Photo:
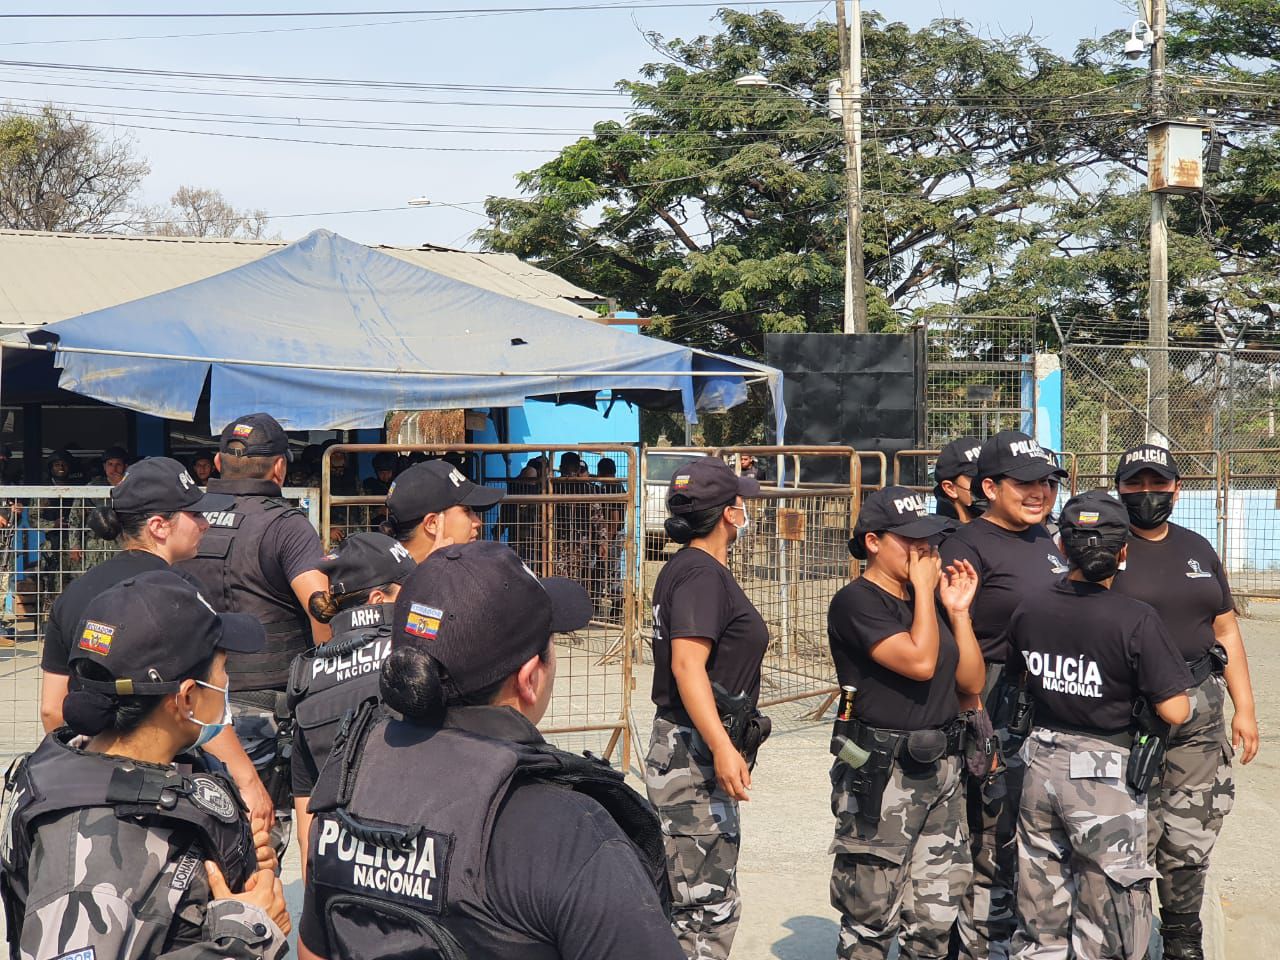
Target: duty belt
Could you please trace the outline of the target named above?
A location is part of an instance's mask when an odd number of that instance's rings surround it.
[[[1034,728],[1045,729],[1056,732],[1085,736],[1104,741],[1114,746],[1124,749],[1129,749],[1133,746],[1134,732],[1130,727],[1119,731],[1105,731],[1097,729],[1077,726],[1054,720],[1041,720],[1037,719],[1034,724]]]
[[[966,722],[962,719],[957,719],[940,728],[929,728],[912,731],[873,727],[855,718],[850,722],[849,733],[854,742],[868,751],[879,751],[890,754],[896,760],[911,759],[917,762],[935,762],[946,756],[957,756],[963,753],[965,746]],[[930,759],[921,755],[921,744],[932,735],[942,735],[937,741],[942,745],[942,750]]]
[[[1198,687],[1212,675],[1222,675],[1226,664],[1226,650],[1219,644],[1214,644],[1203,656],[1196,660],[1186,662],[1193,679],[1192,687]]]

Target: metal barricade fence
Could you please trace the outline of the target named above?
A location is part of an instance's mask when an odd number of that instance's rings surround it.
[[[502,490],[505,499],[483,514],[479,538],[507,543],[537,576],[567,576],[586,587],[596,612],[588,627],[557,639],[557,677],[552,702],[542,725],[543,732],[561,747],[575,751],[587,749],[607,757],[620,747],[623,767],[629,765],[631,741],[629,713],[636,617],[635,521],[638,509],[638,448],[628,445],[574,445],[552,446],[479,444],[404,445],[384,444],[343,444],[327,449],[321,472],[321,538],[331,546],[358,530],[377,530],[385,517],[386,493],[338,494],[331,489],[330,455],[340,452],[350,457],[385,452],[433,458],[455,455],[462,457],[462,472],[475,482]],[[576,456],[588,475],[554,476],[552,471],[566,454]]]
[[[1222,510],[1218,548],[1235,596],[1280,599],[1280,448],[1228,450],[1223,459],[1222,478]],[[1181,500],[1175,511],[1175,519],[1180,523]]]
[[[42,672],[40,667],[45,625],[54,602],[73,579],[117,553],[117,542],[101,540],[87,525],[89,513],[110,498],[110,486],[0,486],[0,608],[0,761],[36,747],[43,734],[39,713]],[[314,491],[290,488],[285,496],[301,503],[315,521],[318,501]]]
[[[729,554],[730,569],[769,626],[770,642],[762,672],[761,706],[819,697],[825,698],[814,714],[821,714],[839,690],[827,640],[826,619],[830,599],[851,577],[857,569],[846,547],[858,514],[862,489],[860,455],[850,447],[645,448],[643,465],[646,533],[655,534],[666,516],[665,496],[670,477],[681,462],[693,457],[717,456],[732,464],[746,454],[773,466],[774,479],[762,481],[761,495],[747,502],[753,525]],[[642,594],[645,607],[645,642],[652,643],[651,605],[653,586],[664,562],[675,549],[662,535],[663,553],[648,553],[643,565]],[[806,481],[806,465],[820,465],[824,474],[841,474],[841,482]]]

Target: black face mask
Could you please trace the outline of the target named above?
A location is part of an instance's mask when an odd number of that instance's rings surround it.
[[[1120,498],[1125,505],[1132,525],[1140,529],[1149,530],[1157,528],[1166,522],[1172,514],[1174,491],[1146,491],[1142,492],[1123,493]]]
[[[967,509],[971,518],[976,518],[984,514],[988,509],[990,505],[989,499],[984,495],[980,489],[971,489],[971,503]]]

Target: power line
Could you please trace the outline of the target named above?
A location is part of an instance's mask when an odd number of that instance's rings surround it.
[[[664,0],[653,3],[546,5],[524,7],[428,8],[373,10],[308,11],[160,12],[0,13],[0,19],[21,20],[94,20],[211,19],[262,19],[414,16],[436,14],[469,14],[619,10],[757,7],[763,4],[741,0],[716,0],[712,3],[701,0]],[[811,5],[815,0],[769,0],[768,5]]]

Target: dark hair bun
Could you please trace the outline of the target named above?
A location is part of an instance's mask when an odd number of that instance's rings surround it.
[[[336,599],[330,591],[316,591],[311,594],[308,603],[308,610],[312,617],[322,623],[329,623],[340,611],[340,607]]]
[[[866,535],[868,531],[863,531],[855,530],[854,536],[848,541],[848,548],[849,552],[855,559],[863,561],[868,560],[868,554],[866,548]]]
[[[389,519],[382,520],[378,527],[378,531],[384,535],[396,539],[398,531],[396,524]]]
[[[695,535],[695,531],[684,516],[669,516],[664,523],[665,531],[671,540],[679,544],[688,544]]]
[[[113,725],[119,704],[116,699],[105,693],[81,689],[68,693],[63,703],[63,712],[64,720],[76,733],[87,736],[95,736]]]
[[[384,704],[407,719],[429,726],[438,726],[444,719],[446,696],[438,665],[424,650],[414,645],[402,644],[394,647],[382,666],[380,676],[380,691]]]
[[[93,508],[86,517],[87,526],[101,539],[114,542],[121,534],[123,529],[121,521],[115,510],[109,505],[100,505]]]
[[[1066,538],[1064,545],[1069,559],[1073,566],[1077,567],[1088,581],[1096,583],[1101,582],[1115,575],[1119,568],[1119,553],[1122,546],[1104,543],[1091,545],[1074,546],[1070,538]]]

